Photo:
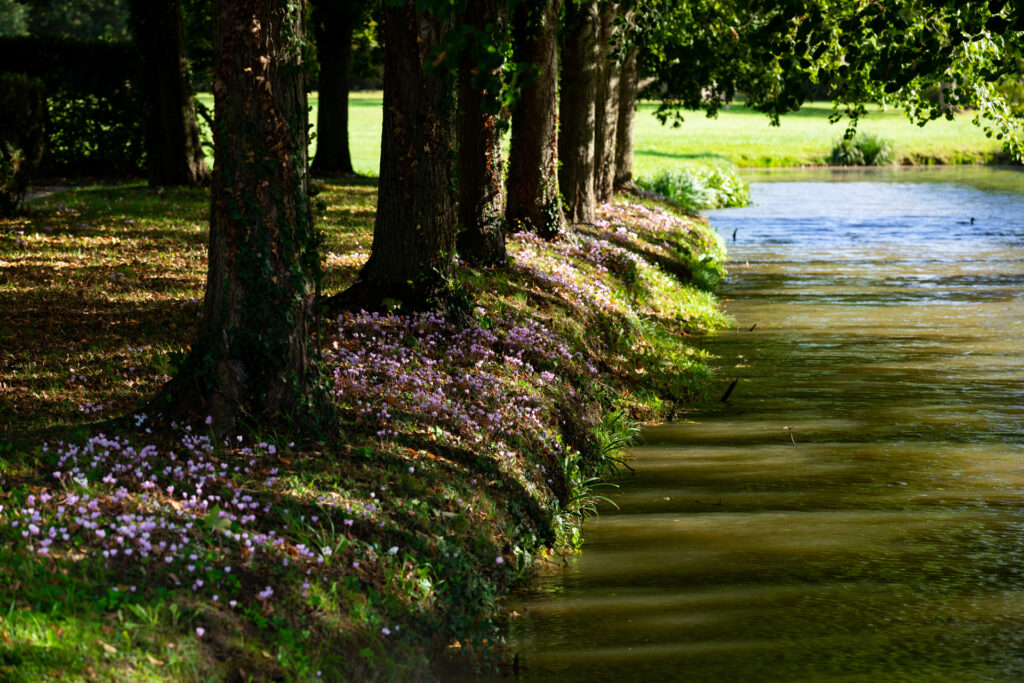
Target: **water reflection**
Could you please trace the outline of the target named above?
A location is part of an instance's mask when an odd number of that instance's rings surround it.
[[[652,428],[616,498],[621,510],[607,510],[586,529],[586,550],[565,568],[540,576],[535,591],[512,606],[524,616],[511,621],[510,640],[528,680],[992,681],[1024,678],[1024,234],[1024,176],[1018,173],[959,169],[943,173],[841,174],[841,184],[809,178],[753,185],[755,207],[718,213],[712,219],[723,235],[737,234],[725,306],[741,325],[708,341],[721,363],[722,387],[739,380],[728,404],[708,404],[693,421]]]

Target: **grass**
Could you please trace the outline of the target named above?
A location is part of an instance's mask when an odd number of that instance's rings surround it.
[[[842,136],[845,126],[843,122],[833,125],[828,122],[831,104],[817,101],[804,106],[800,111],[783,117],[778,127],[771,127],[766,116],[737,105],[720,113],[717,119],[709,119],[700,112],[689,112],[680,127],[662,126],[653,115],[656,105],[643,102],[639,107],[636,121],[634,175],[653,175],[668,166],[731,164],[741,167],[773,167],[827,164],[832,147]],[[985,137],[984,132],[971,124],[969,115],[952,121],[938,120],[921,127],[911,124],[901,111],[884,111],[874,108],[857,129],[891,141],[898,163],[932,164],[937,163],[979,163],[993,160],[999,156],[1000,144]]]
[[[253,430],[226,441],[211,440],[203,425],[162,430],[138,410],[167,378],[195,331],[204,284],[208,197],[203,190],[160,190],[129,184],[75,188],[31,201],[23,217],[0,221],[0,559],[0,680],[198,680],[221,679],[353,680],[421,677],[449,653],[470,652],[492,667],[501,641],[494,620],[498,598],[528,574],[534,557],[579,544],[579,520],[600,500],[593,479],[614,472],[638,420],[655,418],[701,395],[709,376],[704,356],[689,338],[724,322],[707,287],[721,274],[722,244],[702,220],[627,198],[603,209],[597,225],[550,243],[523,234],[510,240],[508,269],[463,269],[459,284],[475,302],[474,320],[462,324],[429,316],[342,316],[325,329],[325,357],[345,435],[342,442],[293,446],[282,436]],[[321,193],[328,294],[351,283],[370,250],[376,190],[373,180],[329,181]]]
[[[660,124],[654,115],[656,104],[646,102],[639,104],[635,127],[634,176],[650,176],[682,166],[702,166],[777,167],[827,164],[832,148],[843,135],[845,123],[831,124],[827,121],[832,107],[826,102],[809,103],[798,112],[783,117],[779,127],[771,127],[765,115],[734,105],[714,119],[708,119],[702,112],[688,112],[680,127]],[[876,106],[858,129],[892,142],[897,163],[930,164],[984,163],[1000,158],[1001,147],[971,123],[969,115],[960,116],[954,121],[938,120],[921,127],[914,125],[898,110],[881,111]],[[353,163],[357,173],[374,176],[378,174],[382,100],[380,92],[353,92],[350,97],[350,128]],[[310,94],[311,120],[315,124],[318,98],[315,92]],[[212,96],[207,94],[200,97],[212,108]],[[315,139],[310,148],[315,153]]]

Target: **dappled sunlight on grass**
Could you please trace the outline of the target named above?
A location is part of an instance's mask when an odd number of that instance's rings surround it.
[[[165,429],[136,410],[171,376],[196,330],[205,276],[207,194],[203,191],[155,191],[135,185],[85,189],[36,199],[24,218],[0,222],[0,340],[0,630],[0,676],[33,681],[61,670],[71,677],[196,680],[250,675],[294,679],[426,675],[430,655],[450,643],[493,663],[497,600],[550,549],[579,547],[579,520],[593,508],[595,478],[615,471],[636,419],[653,419],[702,392],[708,370],[687,337],[724,322],[706,288],[721,269],[722,245],[701,219],[626,200],[602,208],[599,223],[548,242],[526,234],[510,238],[510,263],[497,268],[461,268],[456,285],[475,303],[466,316],[348,314],[322,323],[323,365],[335,399],[343,440],[294,446],[285,437],[252,430],[226,441],[213,441],[204,424]],[[371,248],[376,188],[373,180],[322,184],[314,200],[325,236],[323,293],[332,294],[353,281]],[[132,419],[96,426],[98,420],[133,414]]]

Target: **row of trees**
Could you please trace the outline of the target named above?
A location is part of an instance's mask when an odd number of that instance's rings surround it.
[[[817,82],[826,82],[854,122],[872,100],[903,104],[921,122],[950,112],[930,105],[923,93],[934,84],[957,82],[953,105],[971,107],[1019,153],[1015,124],[991,84],[1017,66],[1024,23],[1016,2],[962,3],[938,0],[817,1],[705,0],[683,3],[666,0],[385,0],[380,15],[384,57],[383,133],[377,214],[371,255],[354,287],[324,301],[328,310],[349,306],[376,308],[398,302],[406,309],[448,306],[459,256],[479,266],[504,263],[506,231],[530,230],[552,238],[570,223],[592,222],[596,205],[630,182],[633,116],[640,80],[653,80],[664,119],[677,118],[685,108],[702,108],[711,113],[742,90],[751,106],[775,118],[799,107]],[[320,273],[319,237],[309,209],[304,46],[307,13],[304,0],[213,0],[213,88],[216,101],[209,270],[201,331],[183,368],[157,401],[166,413],[212,414],[221,430],[244,418],[260,421],[317,418],[324,407],[309,329]],[[159,8],[180,15],[178,0],[132,0],[135,32],[175,49],[144,51],[145,59],[169,66],[159,86],[170,88],[183,116],[153,122],[153,130],[192,127],[189,98],[170,68],[185,62],[173,17]],[[371,8],[367,3],[318,1],[312,17],[320,45],[331,36],[343,43],[333,58],[321,47],[322,78],[344,79],[348,30]],[[336,144],[320,140],[336,156],[324,169],[350,171]],[[506,174],[499,140],[509,127],[511,138]],[[342,102],[321,107],[321,116],[344,117]],[[166,157],[195,159],[188,143]]]

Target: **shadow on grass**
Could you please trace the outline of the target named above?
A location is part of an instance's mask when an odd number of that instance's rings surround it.
[[[635,157],[646,157],[676,159],[682,161],[699,161],[706,162],[712,165],[727,164],[731,164],[730,158],[719,154],[703,153],[672,153],[643,148],[639,148],[635,150]]]

